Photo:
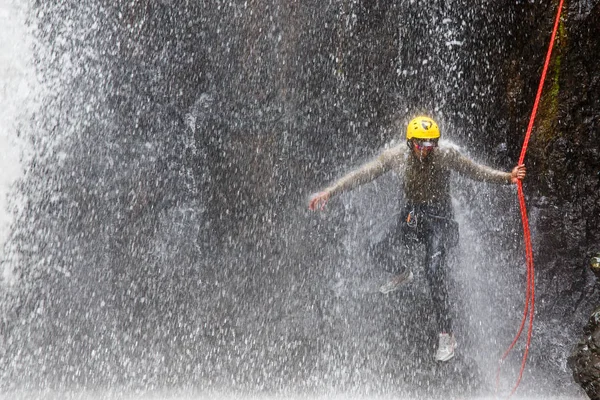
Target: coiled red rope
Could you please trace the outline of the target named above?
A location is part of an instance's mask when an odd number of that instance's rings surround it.
[[[533,255],[530,232],[524,195],[521,180],[517,180],[517,185],[519,202],[524,234],[524,240],[526,257],[527,279],[526,297],[523,316],[518,331],[510,345],[504,353],[500,360],[496,378],[496,385],[499,386],[499,378],[501,365],[513,348],[520,337],[524,328],[527,318],[529,318],[529,322],[526,343],[518,379],[509,396],[513,395],[521,382],[527,359],[531,340],[534,314],[535,294],[535,284]],[[535,118],[541,97],[546,76],[551,57],[553,46],[558,28],[564,0],[560,0],[548,49],[533,108],[526,133],[519,160],[518,165],[523,164]]]

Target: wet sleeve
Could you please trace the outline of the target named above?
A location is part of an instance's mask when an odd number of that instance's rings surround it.
[[[464,175],[472,179],[479,181],[502,184],[508,184],[512,183],[511,178],[511,173],[498,170],[477,163],[455,150],[451,150],[449,153],[449,160],[453,169],[462,175]]]
[[[332,196],[354,188],[371,181],[388,171],[397,164],[400,158],[393,149],[382,152],[378,157],[345,175],[326,189]]]

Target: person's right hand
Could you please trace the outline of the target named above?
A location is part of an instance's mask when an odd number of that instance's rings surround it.
[[[309,209],[313,211],[317,210],[318,209],[323,210],[330,197],[330,193],[326,191],[323,191],[312,195],[309,201]]]

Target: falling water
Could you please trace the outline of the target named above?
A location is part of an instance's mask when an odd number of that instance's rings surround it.
[[[13,213],[18,211],[22,206],[15,186],[18,179],[23,177],[27,159],[26,142],[23,131],[29,114],[33,109],[35,102],[34,94],[36,85],[36,80],[32,64],[31,39],[26,24],[26,10],[9,0],[0,2],[0,18],[2,29],[0,40],[0,145],[2,152],[0,169],[2,173],[0,177],[0,247],[10,238],[10,227],[13,222]],[[3,262],[2,275],[6,283],[13,281],[10,264],[5,255],[1,253]]]
[[[459,356],[451,364],[437,365],[432,360],[436,332],[429,318],[430,296],[419,263],[415,263],[415,283],[398,294],[383,296],[373,289],[383,276],[365,253],[390,228],[402,198],[399,177],[392,174],[332,201],[323,214],[306,211],[306,196],[398,139],[410,113],[427,110],[440,121],[445,137],[479,160],[509,168],[502,134],[483,144],[477,132],[502,126],[499,116],[484,117],[486,98],[494,93],[484,83],[467,89],[461,86],[466,73],[480,74],[467,54],[478,10],[453,1],[421,7],[409,0],[390,6],[353,1],[290,3],[271,1],[247,2],[79,1],[44,4],[1,0],[0,60],[2,177],[0,195],[3,254],[1,384],[7,398],[160,399],[215,398],[413,398],[490,396],[497,360],[518,327],[524,293],[523,259],[513,187],[495,187],[456,178],[453,198],[462,239],[450,265]],[[577,396],[565,370],[548,377],[531,363],[521,392],[531,396]],[[501,390],[508,391],[519,368],[521,345],[504,368]]]

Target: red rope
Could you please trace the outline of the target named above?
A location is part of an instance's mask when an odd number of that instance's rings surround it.
[[[500,368],[502,363],[507,357],[520,337],[528,316],[529,322],[526,343],[518,379],[509,396],[513,395],[521,382],[529,351],[531,340],[534,314],[535,294],[535,285],[533,255],[530,232],[524,195],[521,180],[517,180],[517,185],[519,202],[523,228],[526,257],[527,277],[527,283],[526,296],[523,316],[518,331],[510,345],[504,353],[500,360],[496,378],[496,385],[499,385]],[[564,0],[560,0],[554,25],[540,81],[521,152],[518,165],[523,164],[535,118],[541,97],[546,76],[551,57],[553,46],[558,28]]]

